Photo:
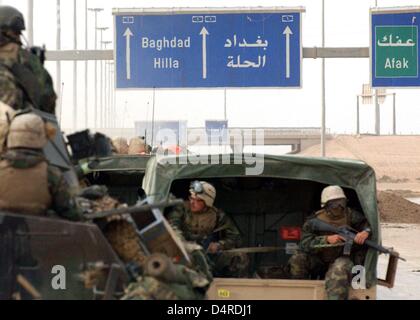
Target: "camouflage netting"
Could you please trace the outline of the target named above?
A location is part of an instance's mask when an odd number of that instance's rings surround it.
[[[174,289],[169,286],[163,282],[155,278],[151,277],[138,277],[137,282],[131,283],[125,291],[125,294],[122,298],[122,300],[177,300],[179,299],[176,294]]]
[[[104,230],[104,234],[111,245],[122,261],[126,263],[134,261],[140,265],[144,264],[146,256],[140,244],[138,235],[137,234],[135,228],[127,218],[127,217],[116,215],[106,218],[108,222]],[[109,196],[106,196],[98,200],[93,201],[92,209],[95,212],[110,210],[123,207],[117,200]]]
[[[127,263],[133,261],[140,265],[144,264],[146,257],[144,252],[140,244],[138,236],[134,227],[130,222],[124,219],[119,220],[115,220],[108,223],[104,231],[106,237],[110,243],[113,248],[122,260],[123,262]]]
[[[92,201],[92,208],[91,208],[93,212],[97,212],[110,210],[123,207],[123,205],[119,203],[119,201],[107,195],[97,200]]]

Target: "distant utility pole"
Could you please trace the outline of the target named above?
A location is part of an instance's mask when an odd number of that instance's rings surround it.
[[[107,62],[106,65],[108,66],[107,79],[107,85],[108,89],[106,93],[106,97],[107,103],[106,102],[107,108],[107,115],[108,113],[107,121],[107,125],[108,127],[112,127],[112,119],[114,116],[112,109],[111,97],[112,91],[112,64],[111,62]]]
[[[27,25],[28,43],[29,46],[33,46],[34,42],[33,35],[33,11],[34,7],[33,0],[28,0],[28,12]]]
[[[224,88],[224,120],[227,120],[227,104],[226,106],[227,101],[227,97],[226,94],[227,96],[226,88]]]
[[[103,68],[104,64],[102,59],[100,62],[100,102],[99,106],[100,110],[100,125],[103,126],[104,113],[103,106],[103,77],[104,71],[103,73]],[[109,28],[107,27],[97,27],[97,31],[98,29],[100,32],[100,49],[103,50],[103,31],[105,31]]]
[[[356,115],[357,121],[356,130],[356,134],[359,135],[360,133],[360,104],[359,99],[360,101],[359,97],[361,96],[357,95],[357,108]]]
[[[98,107],[97,100],[97,60],[95,60],[94,76],[95,88],[95,95],[94,114],[94,122],[95,130],[97,127],[97,105]],[[90,8],[87,10],[94,12],[95,18],[94,17],[95,37],[95,42],[94,49],[97,50],[97,13],[102,11],[105,9],[101,8]]]
[[[115,122],[116,114],[114,99],[114,93],[115,95],[114,86],[114,65],[113,61],[111,62],[110,63],[110,98],[111,114],[110,123],[111,127],[115,127],[116,126]]]
[[[396,135],[396,93],[393,93],[393,135]]]
[[[75,130],[76,132],[77,126],[77,61],[73,61],[73,130]],[[77,50],[77,1],[75,0],[73,1],[74,9],[73,21],[74,27],[74,50]]]
[[[104,87],[103,94],[103,103],[105,108],[103,109],[105,110],[103,119],[104,125],[106,128],[108,125],[109,111],[109,107],[108,103],[107,94],[108,77],[107,70],[107,62],[105,62],[104,65],[104,74],[103,89]],[[112,41],[101,41],[101,44],[103,44],[106,50],[108,44],[112,43]]]
[[[61,63],[59,59],[58,59],[56,63],[56,86],[57,96],[60,102],[58,110],[56,110],[56,114],[61,116],[60,117],[59,121],[61,121],[61,117],[62,99],[61,100],[62,94],[61,72]],[[56,21],[57,26],[56,37],[56,47],[57,51],[61,51],[61,21],[60,4],[60,0],[57,0],[56,5],[57,23]]]
[[[375,92],[375,96],[374,98],[375,104],[375,133],[376,135],[380,135],[380,106],[378,100],[378,90],[376,88]],[[375,0],[375,7],[379,6],[378,5],[377,0]]]
[[[155,144],[154,137],[154,128],[155,112],[155,87],[153,87],[153,97],[152,114],[152,126],[151,130],[152,135],[151,139],[152,143],[151,146],[154,147],[154,142]]]
[[[84,82],[85,88],[85,92],[84,90],[85,95],[84,99],[85,115],[85,128],[88,128],[88,62],[89,61],[85,60],[85,84]],[[88,50],[88,0],[85,0],[85,50]]]
[[[322,58],[322,101],[321,122],[321,157],[325,157],[326,153],[325,146],[326,120],[326,111],[325,90],[325,58]],[[326,1],[322,0],[322,48],[326,47],[325,46],[325,2]]]
[[[114,62],[114,67],[112,70],[112,105],[113,115],[112,122],[114,129],[117,125],[117,121],[116,120],[117,116],[116,109],[116,101],[115,84],[115,64]]]

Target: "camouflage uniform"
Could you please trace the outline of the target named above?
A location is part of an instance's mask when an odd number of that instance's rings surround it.
[[[125,295],[122,299],[126,300],[192,300],[203,299],[207,288],[210,282],[201,274],[183,265],[177,264],[173,264],[167,256],[160,254],[163,259],[169,261],[168,268],[166,271],[155,276],[151,276],[148,271],[148,266],[146,266],[142,276],[138,277],[135,283],[130,284],[126,290]],[[152,258],[148,262],[154,263],[157,261]]]
[[[122,299],[123,300],[199,300],[204,298],[204,293],[199,293],[192,289],[186,284],[170,283],[166,283],[153,277],[143,276],[145,277],[139,277],[136,282],[132,283],[128,286]]]
[[[346,208],[344,216],[339,220],[332,220],[327,213],[325,209],[316,212],[314,216],[309,217],[308,221],[303,225],[302,232],[302,238],[300,244],[299,251],[291,257],[289,261],[290,273],[293,279],[305,279],[325,276],[325,286],[328,299],[333,300],[342,300],[348,298],[349,287],[351,282],[351,271],[355,263],[363,265],[366,249],[354,243],[350,256],[343,256],[343,243],[335,244],[328,244],[327,239],[328,233],[317,233],[313,231],[309,220],[315,218],[319,219],[336,226],[348,225],[357,230],[362,230],[368,226],[366,218],[359,212],[350,208]]]
[[[69,191],[69,187],[61,172],[58,168],[48,165],[47,168],[48,190],[51,196],[52,201],[50,206],[47,210],[47,215],[54,215],[56,214],[63,218],[76,221],[82,218],[80,210],[78,209],[72,196]],[[0,177],[2,177],[2,172],[5,172],[9,168],[13,168],[17,170],[24,170],[32,168],[38,165],[46,160],[41,151],[27,150],[10,150],[1,155],[0,168]],[[16,208],[6,206],[2,209],[21,212],[18,209],[20,204],[16,204]],[[0,197],[0,205],[1,207],[3,193]]]
[[[231,249],[240,245],[241,239],[239,231],[231,219],[222,211],[214,207],[207,207],[206,211],[198,213],[192,213],[189,207],[188,202],[183,206],[176,206],[168,215],[168,220],[176,231],[177,230],[181,237],[188,241],[197,242],[205,251],[211,242],[216,242],[220,244],[220,250],[226,250]],[[243,254],[231,254],[223,253],[207,254],[209,262],[215,276],[238,276],[244,266],[243,263],[244,259]],[[202,249],[200,253],[196,253],[196,255],[204,255]]]
[[[56,95],[54,91],[51,77],[44,67],[45,53],[43,49],[35,47],[28,49],[22,48],[21,35],[25,28],[24,18],[21,12],[14,7],[1,5],[0,11],[0,100],[14,109],[25,109],[30,106],[51,113],[55,113],[55,105]]]
[[[0,48],[0,100],[14,109],[24,109],[31,106],[40,110],[54,114],[55,110],[56,95],[53,86],[52,78],[41,62],[39,58],[27,50],[20,48],[15,48],[19,45],[11,43]],[[5,57],[4,51],[11,51],[17,51],[15,57]],[[14,67],[19,66],[19,68]]]

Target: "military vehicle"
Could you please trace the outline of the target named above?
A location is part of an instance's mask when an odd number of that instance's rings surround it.
[[[57,218],[25,215],[0,210],[0,299],[75,299],[80,300],[89,299],[117,299],[123,295],[123,288],[136,276],[136,270],[125,264],[120,258],[102,231],[107,224],[106,217],[115,215],[115,211],[87,215],[89,222],[72,222]],[[138,201],[137,189],[140,185],[147,157],[122,156],[95,158],[89,151],[86,164],[94,163],[87,176],[91,183],[107,184],[112,194],[133,205]],[[162,208],[168,204],[148,206],[148,200],[143,198],[141,203],[127,209],[117,209],[117,213],[130,213],[135,224],[137,233],[147,254],[158,252],[188,260],[188,256],[163,217]],[[65,141],[54,115],[36,110],[35,112],[58,129],[56,135],[44,148],[44,152],[49,162],[60,169],[73,190],[79,190],[79,178]],[[87,150],[81,144],[73,150]],[[103,135],[97,137],[103,140]]]
[[[152,156],[148,155],[109,155],[111,156],[96,158],[95,163],[91,169],[89,169],[85,177],[89,184],[93,184],[106,185],[110,195],[129,205],[133,205],[144,195],[138,192],[141,191],[141,185],[145,172],[147,163]]]
[[[257,165],[264,166],[260,175],[247,175],[246,155],[232,155],[222,163],[221,154],[216,164],[214,155],[206,157],[201,154],[201,163],[190,164],[188,157],[153,157],[148,163],[143,183],[144,192],[155,201],[166,199],[171,193],[178,198],[188,199],[189,183],[194,180],[204,180],[213,184],[217,191],[215,206],[222,209],[232,217],[242,235],[244,247],[262,249],[249,254],[250,264],[247,278],[215,278],[208,292],[208,299],[322,299],[326,298],[323,279],[299,280],[289,279],[284,271],[289,258],[296,250],[300,237],[301,229],[306,217],[319,209],[321,190],[328,185],[340,185],[344,190],[349,200],[349,206],[362,212],[370,223],[373,234],[371,239],[377,244],[381,243],[379,218],[376,195],[376,183],[374,170],[363,161],[300,157],[292,155],[279,156],[265,155],[252,155],[252,159],[257,159]],[[386,280],[377,279],[378,252],[369,248],[364,262],[367,290],[351,290],[350,299],[376,299],[376,285],[393,286],[397,265],[397,255],[390,256]],[[271,250],[272,246],[280,250]]]

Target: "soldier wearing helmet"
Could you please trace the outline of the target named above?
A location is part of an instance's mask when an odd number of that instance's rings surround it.
[[[0,208],[7,211],[31,215],[58,215],[69,220],[80,220],[81,216],[73,198],[69,193],[69,188],[59,169],[49,165],[43,153],[43,148],[49,138],[55,136],[55,128],[45,123],[39,116],[32,113],[17,113],[11,122],[6,143],[6,151],[1,154],[0,159]]]
[[[16,110],[32,107],[54,114],[55,110],[56,96],[51,77],[43,66],[45,50],[35,47],[28,49],[22,47],[21,36],[22,31],[25,30],[25,23],[22,13],[10,6],[6,6],[0,5],[0,100],[11,107]]]
[[[216,190],[213,185],[205,181],[192,181],[189,191],[190,195],[189,200],[184,207],[176,207],[168,216],[168,220],[175,229],[180,232],[182,237],[187,241],[197,242],[207,252],[213,272],[217,276],[238,276],[246,264],[244,261],[247,257],[224,253],[222,251],[237,247],[241,241],[240,233],[231,218],[222,211],[214,206],[214,202],[216,198]],[[241,266],[235,265],[235,261],[243,263]]]
[[[128,154],[129,144],[128,146],[127,139],[123,137],[117,137],[112,140],[112,144],[117,154]]]
[[[343,190],[340,186],[329,186],[324,188],[321,194],[321,210],[317,211],[313,216],[309,217],[307,222],[303,225],[301,241],[298,252],[290,258],[289,263],[291,276],[296,279],[316,278],[318,276],[325,277],[326,290],[328,299],[335,300],[343,300],[348,298],[352,268],[356,264],[363,265],[366,249],[361,246],[370,235],[371,231],[368,223],[363,214],[347,206],[347,198]],[[340,236],[336,234],[322,233],[312,230],[309,220],[314,218],[319,219],[337,227],[346,225],[352,227],[358,232],[354,241],[356,245],[352,247],[351,256],[344,256],[343,251],[344,239]]]
[[[128,154],[133,155],[138,154],[136,155],[142,154],[146,154],[146,145],[145,140],[140,137],[135,137],[131,139],[130,139],[128,147]]]

